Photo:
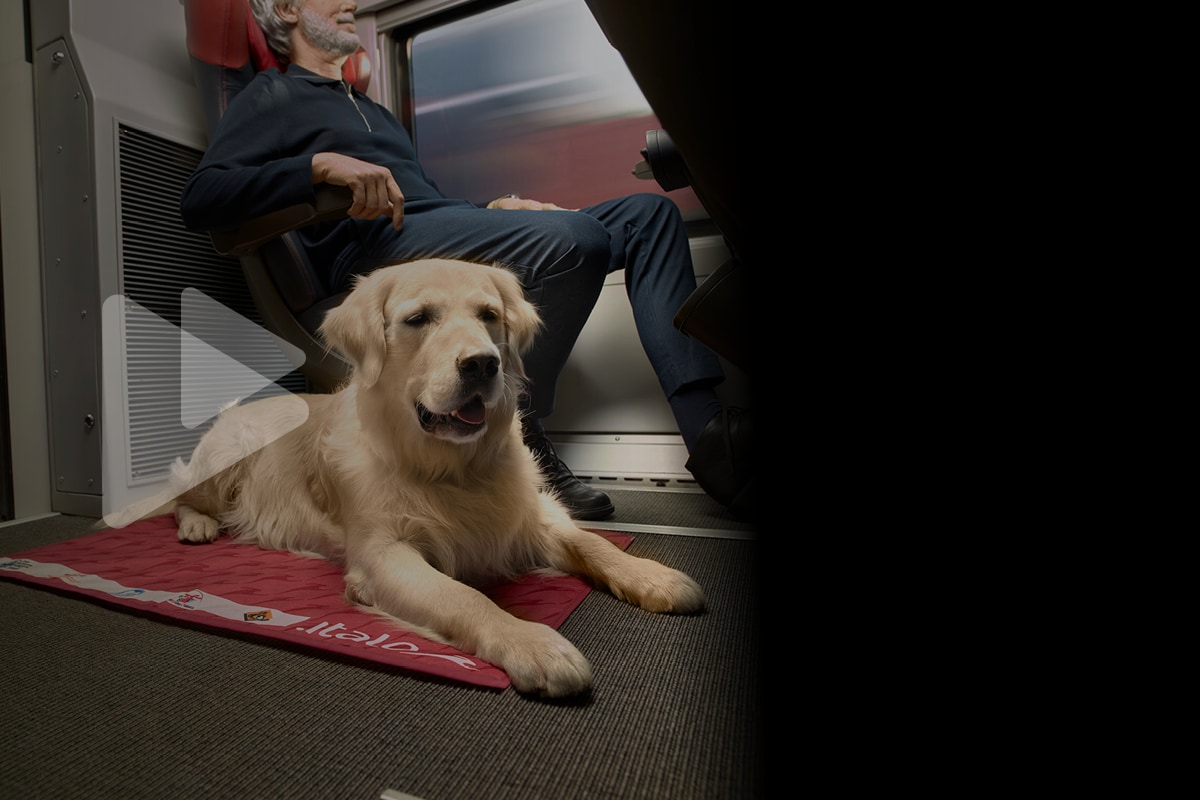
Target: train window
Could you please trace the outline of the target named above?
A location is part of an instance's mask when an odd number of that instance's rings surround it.
[[[649,131],[661,127],[618,53],[609,43],[583,0],[522,0],[419,32],[410,42],[413,135],[423,167],[446,195],[482,202],[510,193],[574,208],[633,192],[653,192],[670,196],[688,218],[706,216],[690,187],[665,193],[654,180],[638,179],[632,174]]]

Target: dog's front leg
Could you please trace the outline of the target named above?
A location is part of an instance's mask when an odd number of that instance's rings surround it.
[[[219,537],[220,523],[212,517],[199,511],[186,503],[178,503],[174,510],[177,523],[179,540],[183,542],[198,543],[206,543],[215,541]]]
[[[521,620],[502,610],[480,592],[432,567],[417,550],[403,542],[371,543],[364,550],[350,555],[346,579],[350,592],[362,602],[401,620],[433,630],[451,645],[503,668],[518,691],[552,697],[575,695],[591,687],[591,665],[571,643],[547,625]]]
[[[690,613],[699,611],[706,605],[703,590],[692,578],[684,573],[653,560],[630,555],[605,538],[569,523],[555,525],[550,539],[555,550],[548,554],[552,566],[570,573],[587,577],[596,585],[605,588],[617,597],[652,612]]]

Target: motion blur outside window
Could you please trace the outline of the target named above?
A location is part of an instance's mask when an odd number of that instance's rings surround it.
[[[422,165],[446,195],[483,203],[508,192],[574,209],[635,191],[664,194],[676,202],[687,219],[706,216],[690,187],[666,192],[652,179],[638,179],[632,174],[646,144],[646,132],[661,127],[622,59],[603,34],[583,0],[524,0],[417,34],[411,43],[414,137]]]

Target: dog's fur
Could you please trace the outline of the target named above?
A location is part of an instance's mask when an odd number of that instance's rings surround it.
[[[590,665],[577,649],[551,627],[512,617],[471,586],[547,568],[581,576],[625,600],[654,612],[695,612],[704,606],[703,592],[691,577],[651,560],[631,556],[600,536],[579,528],[545,484],[520,434],[516,400],[525,380],[521,361],[541,323],[513,274],[498,267],[444,260],[428,260],[384,267],[361,279],[344,302],[328,314],[321,333],[354,364],[351,379],[334,394],[273,397],[226,409],[202,438],[188,463],[176,462],[171,488],[181,541],[212,542],[221,530],[263,547],[318,555],[344,565],[348,599],[392,618],[411,631],[442,641],[504,668],[518,691],[554,697],[580,693],[591,686]]]

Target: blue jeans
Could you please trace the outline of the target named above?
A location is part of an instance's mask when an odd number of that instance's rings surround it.
[[[335,292],[348,289],[351,277],[397,261],[441,257],[504,265],[518,275],[531,302],[537,307],[546,327],[524,360],[530,383],[525,408],[539,421],[554,411],[557,380],[598,297],[607,273],[622,270],[640,340],[666,397],[688,383],[718,384],[724,377],[719,360],[709,349],[673,328],[673,316],[697,286],[685,226],[676,206],[665,197],[648,193],[625,196],[572,212],[483,209],[461,200],[440,199],[406,202],[403,230],[394,232],[387,217],[355,224],[359,241],[340,259],[330,283]]]

